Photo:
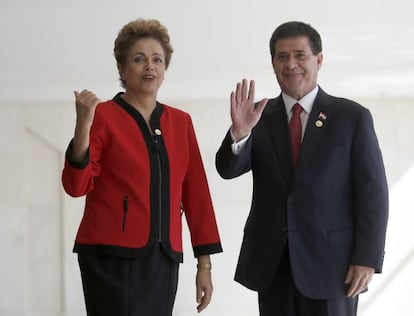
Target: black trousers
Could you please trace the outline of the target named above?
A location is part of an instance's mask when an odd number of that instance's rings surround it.
[[[78,258],[81,274],[86,307],[88,316],[171,316],[177,289],[179,264],[167,257],[160,247],[155,247],[153,252],[148,256],[142,256],[134,258],[123,258],[111,256],[100,256],[79,254]]]
[[[356,316],[357,312],[358,297],[354,298],[347,298],[345,295],[344,298],[332,300],[317,300],[306,297],[301,294],[296,287],[291,273],[289,255],[286,249],[277,272],[270,288],[258,294],[260,316]]]

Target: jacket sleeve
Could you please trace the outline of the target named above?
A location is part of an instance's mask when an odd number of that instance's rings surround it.
[[[237,177],[251,170],[251,160],[252,134],[246,142],[241,152],[237,155],[233,153],[232,149],[232,145],[233,141],[229,130],[226,135],[219,149],[216,154],[216,161],[215,159],[216,168],[221,177],[225,179],[229,179]]]
[[[76,162],[71,159],[72,141],[70,142],[66,152],[64,167],[62,173],[62,182],[65,192],[74,197],[77,197],[85,195],[94,189],[94,178],[99,176],[101,168],[100,161],[101,152],[104,146],[105,130],[104,122],[99,112],[97,107],[91,128],[90,135],[90,145],[87,154],[82,162]]]
[[[372,116],[368,110],[364,109],[360,117],[353,143],[352,154],[352,175],[356,226],[355,237],[355,247],[351,264],[369,266],[374,268],[377,273],[382,272],[382,267],[384,252],[386,229],[388,218],[388,189],[382,156],[376,135],[374,130]]]
[[[183,184],[182,202],[191,237],[192,244],[195,257],[202,255],[217,253],[222,251],[221,243],[210,193],[206,175],[191,119],[189,117],[188,124],[189,163]]]

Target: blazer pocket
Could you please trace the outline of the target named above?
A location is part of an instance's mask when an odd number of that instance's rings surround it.
[[[334,245],[342,244],[351,242],[353,239],[353,229],[351,228],[345,228],[343,229],[333,230],[328,232],[328,238],[329,244]]]
[[[123,207],[122,224],[122,232],[125,232],[126,228],[127,219],[128,207],[128,195],[125,195],[123,199]]]

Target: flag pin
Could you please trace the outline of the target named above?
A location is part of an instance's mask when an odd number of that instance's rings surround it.
[[[324,112],[320,112],[318,116],[318,118],[316,122],[315,121],[315,126],[319,128],[323,126],[324,122],[327,118],[327,116]]]

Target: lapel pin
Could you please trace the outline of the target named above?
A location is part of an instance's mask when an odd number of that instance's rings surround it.
[[[318,118],[316,122],[315,121],[315,126],[319,128],[321,128],[323,126],[324,122],[327,118],[327,116],[324,112],[320,112],[318,116]]]
[[[327,115],[323,112],[320,112],[318,118],[318,119],[325,120],[327,119]]]
[[[161,134],[161,130],[157,128],[156,127],[155,131],[154,131],[157,136],[160,136]]]

